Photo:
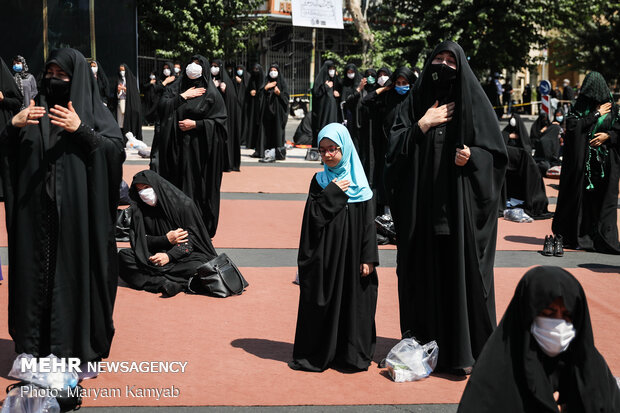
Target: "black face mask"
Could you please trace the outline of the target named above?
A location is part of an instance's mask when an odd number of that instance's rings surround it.
[[[47,101],[50,108],[57,104],[62,106],[67,107],[70,99],[71,83],[70,81],[66,81],[54,77],[50,78],[45,78],[45,86]]]
[[[450,100],[453,88],[457,75],[457,70],[450,67],[443,63],[441,64],[431,64],[431,76],[434,82],[436,96],[439,101],[439,104],[443,104]]]

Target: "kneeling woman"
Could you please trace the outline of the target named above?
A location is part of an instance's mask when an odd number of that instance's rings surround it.
[[[518,284],[514,295],[500,324],[488,341],[475,366],[458,408],[459,413],[513,412],[518,413],[558,412],[558,407],[564,412],[620,412],[620,391],[604,359],[595,347],[590,316],[584,290],[576,278],[560,267],[535,267],[527,272]]]
[[[318,135],[319,148],[324,164],[324,171],[317,173],[311,183],[304,214],[298,258],[298,265],[300,284],[300,299],[293,357],[290,367],[295,369],[320,372],[331,366],[351,368],[357,370],[367,370],[372,359],[376,344],[375,316],[378,280],[375,268],[378,262],[372,193],[347,128],[341,124],[333,123],[324,127]]]
[[[132,248],[119,250],[119,272],[122,279],[134,288],[156,293],[160,292],[167,296],[173,296],[182,291],[186,291],[189,278],[196,273],[196,268],[217,256],[199,212],[193,201],[180,190],[154,172],[147,170],[135,174],[129,194],[132,201],[131,210],[131,223],[129,237]]]

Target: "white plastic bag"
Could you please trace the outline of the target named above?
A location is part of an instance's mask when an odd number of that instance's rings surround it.
[[[125,136],[127,139],[126,148],[129,149],[136,149],[136,150],[149,148],[148,147],[144,142],[137,139],[135,137],[132,132],[127,132]]]
[[[17,386],[10,391],[3,403],[1,413],[60,413],[60,408],[56,398],[49,395],[40,395],[39,392],[44,392],[44,390],[35,386],[31,385],[26,387]]]
[[[30,360],[34,358],[31,354],[21,353],[14,361],[9,376],[19,380],[26,381],[34,384],[43,388],[58,389],[66,389],[69,385],[72,389],[78,384],[78,374],[69,370],[68,368],[64,371],[41,372],[26,370],[22,370],[22,359]],[[53,353],[44,358],[52,360],[60,361]]]
[[[416,381],[428,377],[436,366],[438,357],[438,344],[434,341],[422,345],[413,338],[405,338],[392,348],[388,354],[385,361],[390,375],[395,382]]]

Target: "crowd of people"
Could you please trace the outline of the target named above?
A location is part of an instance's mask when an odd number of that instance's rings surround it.
[[[444,41],[435,48],[421,71],[407,67],[360,70],[349,63],[341,79],[334,61],[324,61],[313,86],[312,145],[321,157],[323,169],[312,178],[304,212],[298,256],[300,299],[291,369],[316,371],[338,366],[356,371],[368,369],[375,351],[378,253],[375,218],[384,214],[392,218],[396,234],[400,335],[439,343],[437,371],[462,376],[473,374],[464,395],[460,411],[545,411],[566,404],[571,411],[619,411],[620,394],[605,362],[594,346],[585,295],[576,279],[559,268],[535,268],[524,276],[498,328],[493,283],[499,210],[507,209],[507,199],[520,198],[524,209],[535,218],[551,218],[542,177],[561,162],[560,190],[552,227],[555,241],[563,246],[620,255],[616,216],[620,173],[620,114],[604,79],[598,72],[589,73],[567,115],[560,109],[551,120],[540,117],[528,132],[520,116],[513,113],[502,131],[491,102],[458,43]],[[183,65],[167,62],[146,84],[147,111],[142,112],[137,80],[125,63],[118,66],[115,85],[108,85],[102,66],[72,49],[58,49],[50,55],[38,86],[21,57],[14,59],[14,73],[0,60],[0,166],[9,243],[9,329],[18,353],[78,357],[85,363],[108,357],[114,332],[112,317],[119,275],[131,287],[170,296],[189,290],[189,280],[201,265],[217,256],[211,241],[218,227],[222,173],[240,170],[240,145],[250,148],[266,163],[285,157],[284,130],[288,118],[289,90],[280,65],[235,67],[231,77],[222,61],[196,54]],[[149,170],[137,173],[130,186],[130,248],[117,251],[114,233],[127,135],[140,139],[143,113],[156,125]]]

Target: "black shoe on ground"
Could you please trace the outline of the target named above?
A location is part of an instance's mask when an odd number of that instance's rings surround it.
[[[273,157],[267,157],[259,159],[259,162],[264,163],[275,163],[276,161],[277,160]]]
[[[171,297],[175,296],[181,292],[183,288],[180,284],[169,281],[167,281],[161,286],[160,290],[163,296],[166,297]]]
[[[564,254],[563,244],[563,240],[561,235],[556,235],[554,239],[553,248],[553,255],[557,257],[562,257]]]
[[[554,254],[554,240],[553,236],[549,235],[545,236],[544,247],[543,245],[542,255],[547,256],[553,256]]]

